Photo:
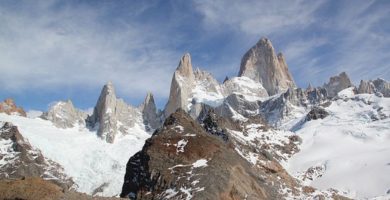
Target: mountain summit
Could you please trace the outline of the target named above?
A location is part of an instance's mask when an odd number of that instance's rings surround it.
[[[241,63],[240,70],[238,76],[243,76],[248,77],[256,81],[260,82],[267,91],[269,95],[273,95],[282,92],[286,91],[289,87],[295,88],[296,86],[291,74],[290,73],[284,57],[281,53],[276,54],[273,46],[270,40],[266,38],[261,38],[259,42],[248,51],[243,57]]]
[[[188,97],[189,97],[193,87],[195,78],[191,62],[191,57],[189,53],[185,53],[182,57],[176,70],[172,78],[170,92],[169,100],[165,108],[165,116],[169,116],[171,113],[175,112],[178,107],[184,109],[187,105]]]

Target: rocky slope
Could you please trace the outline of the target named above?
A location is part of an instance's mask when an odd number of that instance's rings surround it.
[[[313,189],[309,192],[302,192],[302,187],[291,177],[285,171],[278,162],[279,157],[274,159],[271,153],[265,153],[264,146],[259,145],[264,138],[257,141],[257,145],[250,146],[245,141],[250,142],[247,137],[250,132],[241,132],[228,129],[227,127],[239,129],[241,125],[222,118],[218,119],[207,114],[202,122],[203,127],[182,110],[179,109],[166,119],[163,127],[154,133],[152,137],[147,140],[142,150],[129,159],[127,166],[121,197],[127,197],[131,199],[282,199],[290,196],[320,198],[338,196],[330,193],[318,193]],[[294,139],[287,143],[278,145],[278,148],[294,149]],[[223,129],[218,132],[219,124],[224,124]],[[248,123],[246,127],[254,124]],[[262,129],[260,125],[256,127]],[[267,147],[272,148],[277,146]]]
[[[250,78],[256,81],[260,82],[267,91],[270,96],[285,91],[289,88],[294,88],[296,87],[293,79],[288,69],[284,56],[280,53],[276,54],[273,46],[270,40],[266,38],[261,38],[258,43],[254,46],[246,53],[242,59],[240,69],[238,76],[245,76]]]
[[[46,180],[49,180],[66,189],[71,187],[74,183],[68,176],[64,174],[62,167],[57,163],[44,157],[38,149],[32,147],[30,143],[21,135],[17,127],[7,122],[0,122],[0,179],[14,179],[26,177],[41,177]]]
[[[390,151],[389,127],[390,121],[390,99],[378,96],[374,94],[355,94],[354,86],[339,92],[335,100],[331,101],[327,107],[321,107],[311,110],[307,115],[302,117],[302,121],[295,129],[296,134],[302,137],[302,143],[299,148],[302,149],[290,159],[285,166],[286,169],[305,184],[321,189],[332,187],[339,190],[342,194],[354,199],[389,199],[390,179],[382,175],[390,173],[387,157]]]

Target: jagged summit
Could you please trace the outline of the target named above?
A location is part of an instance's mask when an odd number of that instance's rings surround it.
[[[157,113],[157,110],[153,95],[151,92],[148,92],[143,103],[141,104],[140,108],[142,112],[143,118],[145,124],[150,126],[150,129],[154,129],[158,128],[161,123],[159,119],[159,117]]]
[[[378,95],[386,97],[390,97],[390,82],[387,82],[386,80],[379,78],[373,81],[371,80],[368,81],[362,80],[361,81],[358,88],[358,92],[359,94],[366,93],[371,94],[375,93]]]
[[[176,72],[185,77],[193,77],[193,69],[191,61],[191,57],[189,53],[185,53],[182,57],[176,70]]]
[[[100,96],[94,109],[93,115],[89,117],[88,121],[90,126],[97,128],[97,132],[98,136],[105,140],[109,143],[113,143],[117,134],[130,134],[129,130],[136,126],[141,127],[148,123],[150,121],[145,121],[143,114],[148,112],[147,120],[152,120],[152,113],[155,109],[154,101],[152,95],[148,95],[146,99],[148,101],[146,105],[142,106],[143,110],[140,109],[127,104],[121,99],[117,98],[115,94],[115,89],[112,82],[108,82],[103,88],[101,92]]]
[[[324,84],[324,86],[323,86],[327,91],[329,97],[334,97],[336,96],[338,92],[349,87],[352,87],[353,85],[350,79],[346,73],[347,72],[342,72],[338,75],[334,76],[330,78],[328,83]]]
[[[295,88],[296,86],[294,81],[289,71],[284,57],[282,53],[276,54],[271,42],[269,39],[262,37],[259,42],[254,46],[243,56],[238,76],[245,76],[250,78],[256,81],[260,82],[267,91],[269,95],[273,95],[282,92],[286,91],[289,87]]]
[[[176,70],[172,78],[169,98],[164,111],[164,116],[168,116],[179,108],[185,109],[187,104],[188,98],[194,85],[194,74],[191,62],[191,58],[189,53],[185,53],[182,57]]]
[[[68,101],[61,101],[57,102],[50,107],[48,111],[42,114],[41,118],[52,121],[55,126],[61,128],[69,128],[73,127],[77,124],[81,125],[85,125],[85,119],[87,118],[87,114],[75,108],[71,100],[66,100]]]

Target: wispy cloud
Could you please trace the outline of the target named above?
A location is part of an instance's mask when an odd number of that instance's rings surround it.
[[[328,80],[330,76],[346,70],[356,83],[361,79],[370,79],[378,77],[390,79],[390,23],[388,19],[390,11],[390,1],[331,1],[281,0],[269,1],[247,0],[242,1],[222,0],[164,1],[160,0],[138,1],[52,1],[0,1],[0,63],[2,94],[12,94],[16,92],[32,94],[36,91],[46,90],[45,95],[50,95],[50,90],[69,92],[64,98],[78,98],[84,102],[91,93],[95,94],[106,81],[113,81],[120,96],[130,99],[142,99],[147,91],[153,91],[162,108],[168,95],[172,74],[181,55],[189,50],[193,57],[193,64],[213,73],[220,81],[227,75],[236,76],[242,55],[263,36],[270,37],[276,50],[285,54],[288,64],[299,86],[305,87],[309,82],[319,85]],[[84,107],[92,107],[96,97],[88,97],[89,101]],[[80,91],[86,91],[83,98],[79,97]]]
[[[128,21],[110,16],[116,14],[102,7],[94,7],[86,5],[73,5],[61,4],[55,1],[48,2],[44,1],[37,2],[26,2],[22,5],[10,3],[15,5],[0,6],[0,22],[2,26],[0,33],[0,69],[3,76],[0,80],[3,90],[59,89],[65,87],[81,88],[86,87],[101,87],[105,82],[112,80],[121,94],[128,96],[143,96],[147,91],[151,91],[158,96],[167,96],[171,76],[181,52],[177,52],[174,48],[167,48],[166,44],[170,41],[163,35],[136,21]]]
[[[390,24],[388,20],[390,9],[389,2],[365,1],[305,1],[301,0],[293,1],[236,1],[232,0],[222,1],[213,1],[197,0],[195,4],[198,11],[202,14],[204,29],[214,29],[225,31],[236,32],[235,36],[239,36],[242,43],[249,41],[253,43],[261,36],[267,36],[273,41],[277,50],[284,52],[291,70],[301,86],[305,86],[309,81],[319,85],[326,81],[328,77],[346,70],[356,82],[360,79],[367,79],[378,77],[390,79],[389,64],[390,53],[389,32]]]

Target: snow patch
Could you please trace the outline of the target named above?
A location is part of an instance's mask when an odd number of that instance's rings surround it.
[[[207,164],[208,161],[205,159],[200,159],[198,160],[192,164],[193,169],[194,168],[203,167],[209,166]]]

